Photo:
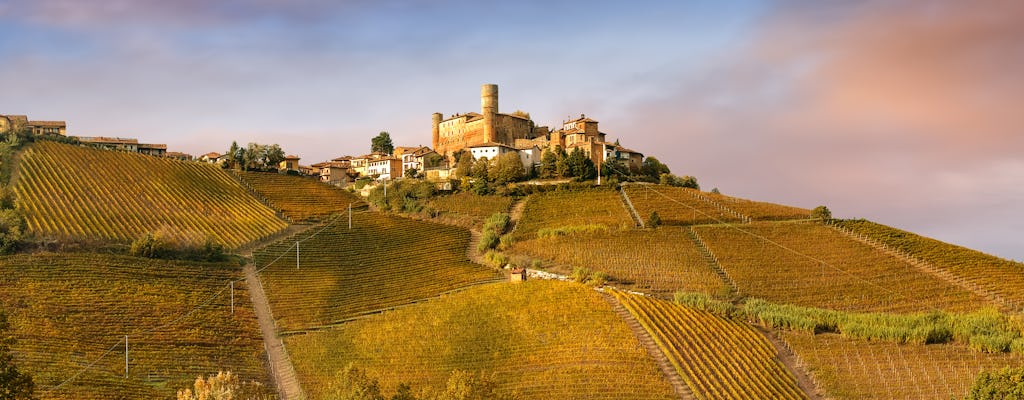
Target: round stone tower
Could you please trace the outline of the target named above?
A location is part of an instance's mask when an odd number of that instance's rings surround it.
[[[481,91],[482,111],[484,127],[484,138],[485,142],[496,142],[496,115],[498,112],[498,86],[495,84],[483,84]]]
[[[439,135],[439,125],[442,120],[443,116],[441,113],[432,113],[432,148],[437,151],[440,140]]]

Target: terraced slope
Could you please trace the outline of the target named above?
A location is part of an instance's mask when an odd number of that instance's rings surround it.
[[[694,231],[702,238],[721,267],[735,282],[740,293],[745,296],[762,298],[774,302],[842,310],[906,312],[939,309],[954,311],[973,310],[992,305],[979,296],[925,272],[905,262],[852,239],[833,229],[819,223],[798,222],[794,223],[764,223],[746,224],[736,228],[725,226],[694,226]]]
[[[616,191],[603,189],[575,191],[556,191],[537,194],[530,196],[526,204],[523,217],[518,223],[514,236],[518,240],[525,240],[536,238],[539,230],[545,228],[555,228],[586,225],[603,225],[611,229],[632,228],[634,223]]]
[[[480,286],[421,304],[350,322],[331,330],[287,337],[286,343],[305,387],[313,399],[331,398],[328,388],[338,372],[350,364],[379,379],[386,396],[391,396],[399,383],[407,383],[415,390],[426,388],[442,388],[453,370],[482,373],[493,378],[502,392],[519,394],[521,399],[674,399],[674,391],[630,330],[599,293],[581,285],[548,281],[531,281],[516,285],[501,283]]]
[[[267,381],[262,362],[262,341],[244,284],[236,282],[234,286],[234,311],[232,315],[230,280],[241,278],[238,265],[184,263],[95,254],[38,254],[0,257],[0,308],[7,312],[18,342],[14,349],[17,364],[33,375],[41,399],[173,398],[176,389],[190,386],[197,376],[229,370],[246,380]],[[129,371],[126,379],[124,344],[126,334],[129,342]]]
[[[215,239],[231,248],[268,236],[286,227],[286,223],[275,216],[274,211],[263,205],[221,169],[208,164],[184,162],[132,153],[115,152],[42,141],[31,145],[21,156],[16,190],[19,207],[25,215],[29,231],[39,239],[54,238],[69,241],[102,241],[127,243],[149,232],[165,229],[192,236],[212,235]]]
[[[727,289],[725,283],[709,265],[697,246],[690,240],[684,227],[667,226],[654,230],[631,230],[593,234],[585,237],[563,236],[527,240],[515,243],[512,249],[514,253],[557,263],[587,268],[607,273],[617,286],[658,295],[670,296],[677,291],[701,292],[711,294],[724,293]]]
[[[347,211],[350,204],[356,208],[365,205],[361,198],[340,188],[322,183],[312,178],[293,176],[276,173],[254,172],[231,172],[274,208],[281,212],[285,216],[296,222],[309,221],[319,221],[330,215]]]
[[[613,291],[613,293],[650,333],[695,395],[703,399],[804,399],[809,398],[799,387],[795,379],[779,361],[775,348],[749,325],[719,317],[711,313],[656,299]]]
[[[838,226],[869,238],[888,247],[925,262],[958,278],[996,295],[1013,305],[1016,310],[1024,309],[1024,264],[996,257],[974,250],[946,243],[905,231],[864,220],[835,221]]]
[[[822,334],[814,335],[796,332],[784,332],[785,339],[830,398],[843,399],[880,399],[945,400],[964,397],[980,372],[1024,365],[1024,354],[1014,353],[987,354],[974,351],[959,345],[902,345],[881,341],[874,342],[844,338],[834,334]]]
[[[261,268],[268,267],[262,271],[261,277],[279,327],[285,330],[299,330],[338,322],[364,313],[405,304],[471,285],[501,279],[497,271],[471,263],[465,255],[471,233],[461,228],[368,212],[354,213],[351,231],[346,218],[339,218],[324,227],[315,227],[296,237],[280,241],[254,253],[254,263]],[[296,242],[300,242],[298,269],[296,265]]]

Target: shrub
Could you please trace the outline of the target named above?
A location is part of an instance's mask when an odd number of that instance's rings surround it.
[[[0,211],[0,254],[10,254],[16,251],[23,238],[25,232],[27,228],[25,221],[20,212],[14,209],[4,209]]]
[[[483,231],[480,242],[478,244],[478,249],[481,253],[494,248],[498,245],[500,240],[500,236],[492,231]]]
[[[709,312],[726,318],[730,318],[740,313],[732,303],[716,300],[704,293],[682,292],[676,292],[674,296],[675,302],[679,304]]]
[[[832,220],[832,213],[826,206],[822,205],[813,209],[811,213],[811,218],[823,220]]]
[[[646,222],[646,226],[650,228],[656,228],[661,225],[662,221],[657,211],[652,211]]]
[[[544,239],[542,238],[576,235],[589,235],[601,233],[606,233],[610,230],[606,225],[596,224],[589,224],[587,225],[564,226],[555,228],[542,228],[537,231],[538,238]]]
[[[505,255],[499,252],[493,251],[489,251],[484,255],[485,260],[493,266],[497,268],[501,268],[508,264],[509,258]]]
[[[1015,368],[1007,368],[997,371],[985,371],[981,372],[964,400],[989,400],[1020,399],[1024,398],[1024,367],[1019,367]]]
[[[177,400],[204,400],[208,399],[229,400],[268,400],[276,398],[270,389],[257,382],[241,382],[237,376],[229,372],[222,371],[205,379],[201,376],[197,377],[192,388],[179,389],[177,393]]]
[[[575,267],[571,273],[570,277],[573,281],[581,283],[585,283],[591,276],[592,272],[589,268],[581,267]]]

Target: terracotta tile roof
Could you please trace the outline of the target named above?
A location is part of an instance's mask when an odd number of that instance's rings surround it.
[[[51,127],[66,128],[66,121],[27,121],[27,125],[35,127]]]
[[[139,143],[138,146],[139,149],[145,149],[166,150],[168,145],[164,144],[149,144]]]
[[[132,144],[139,145],[138,140],[133,138],[125,138],[103,137],[78,137],[79,141],[81,142],[99,144]]]
[[[222,156],[220,155],[222,154],[215,152],[212,152],[205,154],[201,157],[205,157],[209,159],[216,159]]]

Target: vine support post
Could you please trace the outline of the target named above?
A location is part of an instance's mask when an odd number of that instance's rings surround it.
[[[298,240],[296,243],[296,269],[298,270],[300,267],[300,243]]]
[[[128,339],[128,335],[125,335],[125,379],[128,379],[129,367],[129,352]]]
[[[230,281],[230,288],[231,308],[231,314],[234,315],[234,281]]]

